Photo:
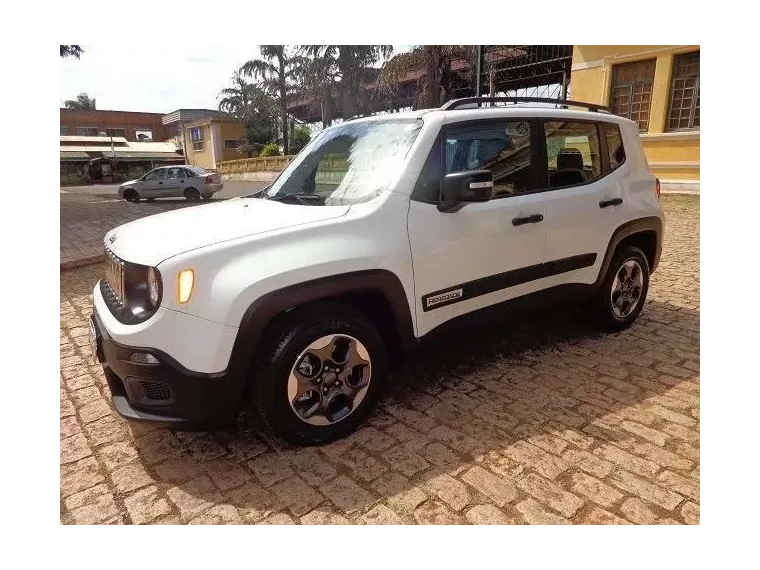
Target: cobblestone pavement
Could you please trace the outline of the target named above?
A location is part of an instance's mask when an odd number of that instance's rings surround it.
[[[700,507],[699,294],[699,197],[663,196],[668,219],[664,253],[643,314],[632,328],[615,335],[599,335],[575,312],[490,329],[429,354],[393,375],[385,396],[366,427],[344,440],[316,448],[291,448],[259,428],[254,420],[243,420],[238,431],[185,433],[131,425],[117,417],[111,406],[103,374],[93,360],[88,344],[85,318],[90,312],[90,291],[101,270],[97,266],[61,273],[60,464],[60,518],[62,523],[171,523],[344,524],[424,523],[525,524],[698,524]]]

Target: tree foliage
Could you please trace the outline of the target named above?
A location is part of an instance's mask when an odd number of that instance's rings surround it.
[[[293,136],[290,147],[290,153],[295,155],[303,149],[311,140],[311,131],[305,126],[299,126],[294,129]]]
[[[260,156],[263,157],[276,156],[280,156],[281,154],[279,145],[276,143],[267,143],[261,151]]]
[[[239,73],[246,77],[250,77],[257,81],[261,88],[277,100],[280,111],[282,142],[286,155],[289,151],[287,102],[288,96],[293,90],[301,68],[305,62],[302,56],[292,53],[283,45],[260,45],[261,58],[248,61],[240,68]]]
[[[244,126],[244,135],[241,146],[237,147],[240,153],[250,156],[257,155],[266,144],[278,140],[279,125],[278,120],[278,111],[276,101],[259,85],[249,82],[237,71],[232,78],[230,87],[224,89],[220,92],[219,109],[235,120],[242,122]]]
[[[65,108],[70,109],[83,109],[96,110],[96,101],[94,98],[90,98],[86,93],[81,93],[73,100],[66,100],[64,103]]]
[[[323,77],[325,82],[331,81],[330,86],[334,86],[338,93],[341,109],[341,117],[345,120],[353,117],[363,111],[363,105],[364,93],[361,85],[374,81],[377,71],[372,67],[378,62],[392,54],[392,45],[306,45],[301,47],[301,51],[308,54],[313,58],[322,58],[323,62],[319,67],[324,73]]]
[[[73,57],[79,59],[81,55],[84,51],[82,47],[78,45],[60,45],[60,58]]]
[[[414,108],[433,108],[452,98],[457,73],[452,68],[452,61],[463,58],[468,64],[459,74],[462,78],[473,80],[476,56],[475,46],[459,45],[418,45],[408,52],[396,55],[385,63],[380,73],[378,82],[381,91],[393,95],[402,79],[412,72],[422,72],[417,81],[417,96],[414,104]]]

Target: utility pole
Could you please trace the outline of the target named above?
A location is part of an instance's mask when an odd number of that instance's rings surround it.
[[[483,58],[483,45],[477,45],[476,48],[476,97],[480,97],[482,94],[482,82]]]

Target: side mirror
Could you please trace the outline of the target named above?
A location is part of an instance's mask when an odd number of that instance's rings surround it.
[[[438,210],[442,212],[456,212],[468,202],[486,202],[492,198],[493,190],[493,173],[488,170],[472,170],[448,174],[444,177],[442,202],[438,206]]]

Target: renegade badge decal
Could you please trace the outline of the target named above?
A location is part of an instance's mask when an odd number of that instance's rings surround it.
[[[445,302],[450,302],[454,300],[461,299],[463,296],[463,288],[453,290],[431,296],[426,298],[426,309]]]

